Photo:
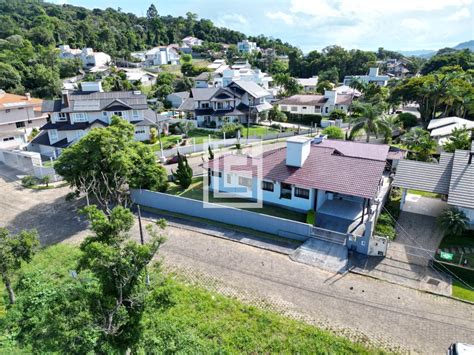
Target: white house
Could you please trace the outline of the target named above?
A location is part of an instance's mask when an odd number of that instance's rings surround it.
[[[401,210],[404,207],[407,193],[407,189],[412,189],[441,194],[447,196],[447,204],[463,211],[469,219],[470,228],[474,230],[474,141],[470,150],[457,150],[453,153],[441,153],[440,159],[438,163],[430,163],[408,160],[401,160],[398,164],[394,180],[394,186],[402,188]]]
[[[111,62],[111,56],[103,52],[96,52],[91,48],[75,49],[71,49],[69,45],[59,45],[60,57],[66,59],[78,58],[83,62],[83,67],[91,71],[101,71],[106,70]]]
[[[258,47],[256,42],[252,42],[247,40],[243,40],[243,41],[237,43],[237,48],[239,52],[244,53],[252,53],[258,51],[259,51],[260,48]]]
[[[42,100],[31,97],[27,92],[26,96],[10,94],[0,89],[0,148],[17,148],[27,143],[29,135],[32,133],[33,129],[38,129],[46,123],[47,115],[41,112]]]
[[[374,221],[381,209],[385,188],[389,182],[383,177],[389,146],[345,141],[320,140],[314,141],[310,138],[297,136],[288,139],[285,147],[267,151],[260,156],[224,155],[208,162],[209,189],[233,196],[243,197],[253,200],[260,200],[264,204],[273,205],[305,213],[312,210],[316,212],[316,226],[338,232],[360,235],[367,233],[371,236]]]
[[[175,48],[171,46],[161,46],[159,47],[155,47],[149,50],[145,54],[145,64],[149,66],[156,65],[161,65],[170,64],[174,65],[179,64],[180,57],[179,54]]]
[[[296,114],[318,114],[323,116],[327,116],[335,109],[340,109],[347,113],[354,98],[354,96],[349,94],[338,94],[336,90],[325,90],[324,95],[315,95],[311,94],[301,95],[294,95],[290,97],[282,99],[277,102],[281,111]]]
[[[317,87],[318,81],[318,77],[316,76],[309,78],[298,78],[296,79],[298,83],[298,84],[302,86],[304,91],[307,92],[315,92]]]
[[[474,129],[474,121],[467,120],[459,117],[454,116],[452,117],[446,117],[438,119],[432,119],[427,127],[430,132],[430,136],[436,139],[439,145],[441,145],[447,141],[451,135],[454,129],[459,129],[466,128],[472,130]]]
[[[157,75],[146,71],[142,69],[138,68],[122,68],[121,71],[125,72],[127,80],[131,82],[135,82],[140,81],[143,86],[151,86],[155,84],[156,83]]]
[[[358,75],[348,76],[344,77],[344,79],[343,84],[349,86],[354,79],[357,79],[364,82],[369,83],[374,83],[380,86],[387,86],[388,82],[388,80],[391,78],[387,75],[379,75],[379,69],[378,67],[374,67],[369,69],[369,71],[368,75]]]
[[[190,97],[190,93],[186,91],[184,92],[175,92],[170,94],[166,96],[166,100],[170,102],[171,102],[173,108],[178,108],[182,105],[184,101]]]
[[[150,136],[150,127],[158,124],[165,119],[148,109],[147,97],[139,91],[101,92],[100,83],[94,82],[81,84],[82,91],[75,92],[63,91],[61,99],[43,101],[42,112],[50,114],[50,121],[41,127],[41,133],[33,139],[29,145],[28,150],[35,151],[47,156],[57,157],[63,149],[69,146],[82,137],[91,129],[97,127],[104,127],[110,124],[112,116],[119,116],[133,124],[135,128],[135,140],[140,141],[148,140]]]

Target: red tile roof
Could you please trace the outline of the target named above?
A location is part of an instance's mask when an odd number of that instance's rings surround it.
[[[362,154],[345,155],[342,151],[331,147],[319,145],[311,145],[311,152],[301,168],[290,167],[286,165],[286,147],[266,152],[262,156],[254,158],[231,155],[226,155],[208,163],[211,169],[227,172],[231,171],[244,176],[257,175],[258,165],[262,163],[262,173],[263,179],[276,181],[295,185],[299,187],[319,189],[372,199],[376,197],[379,185],[385,166],[385,160],[357,156]],[[383,147],[370,144],[371,148],[366,151],[377,151],[377,153],[368,153],[380,159],[379,150],[381,153]],[[343,142],[351,145],[352,142]],[[370,146],[363,144],[366,148]]]

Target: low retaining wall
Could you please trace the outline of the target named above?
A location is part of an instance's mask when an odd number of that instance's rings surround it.
[[[297,240],[304,241],[310,237],[312,226],[308,224],[243,210],[211,203],[207,203],[200,201],[147,190],[141,190],[137,189],[131,191],[131,197],[133,202],[140,205],[167,211],[215,221],[247,228],[262,232]]]

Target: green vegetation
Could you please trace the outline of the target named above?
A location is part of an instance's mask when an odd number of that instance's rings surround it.
[[[432,160],[432,154],[436,152],[436,141],[431,138],[429,132],[419,127],[413,127],[409,132],[402,136],[401,141],[406,147],[412,151],[408,158],[412,159],[425,162]]]
[[[463,235],[469,226],[469,219],[463,211],[455,207],[448,207],[443,210],[440,214],[437,219],[438,225],[445,234],[454,235]]]
[[[189,165],[186,157],[178,153],[178,166],[176,172],[173,172],[173,176],[176,181],[182,189],[187,189],[190,185],[192,182],[193,175],[193,171],[191,167]]]
[[[472,130],[468,130],[464,125],[464,128],[459,128],[455,127],[451,134],[449,138],[443,145],[443,149],[447,152],[454,153],[456,149],[465,150],[470,150],[471,146]]]
[[[379,217],[376,224],[374,234],[386,237],[393,241],[396,237],[396,223],[399,217],[400,213],[400,204],[401,196],[400,191],[396,189],[392,189],[391,195],[385,205],[382,212]]]
[[[398,118],[402,125],[402,126],[405,130],[409,130],[410,128],[414,127],[418,124],[418,120],[416,116],[414,114],[406,112],[405,112],[398,114]]]
[[[306,223],[310,224],[311,225],[315,225],[316,214],[314,210],[308,210],[306,218]]]
[[[321,351],[333,353],[382,354],[381,350],[368,348],[314,327],[238,301],[198,287],[188,285],[170,276],[163,276],[156,268],[149,268],[151,284],[146,304],[136,332],[136,343],[129,348],[134,354],[152,350],[156,352],[205,353],[316,353]],[[79,248],[60,244],[46,249],[33,258],[31,264],[23,265],[20,277],[15,281],[18,288],[18,302],[4,314],[0,313],[0,353],[58,352],[63,353],[79,352],[85,353],[101,346],[103,351],[110,353],[117,348],[111,340],[98,345],[95,339],[97,332],[90,324],[88,305],[81,299],[84,295],[98,293],[98,285],[93,274],[84,275],[77,278],[71,277],[71,270],[76,270],[78,260],[84,256]]]
[[[443,196],[440,194],[429,192],[418,190],[408,189],[408,193],[425,197],[434,198],[440,198]]]
[[[301,213],[275,206],[265,204],[260,208],[242,208],[245,210],[292,220],[300,222],[306,222],[306,214]],[[167,193],[179,196],[202,201],[204,196],[203,185],[203,181],[201,177],[197,178],[193,178],[193,181],[187,189],[183,189],[178,185],[171,183],[167,192]],[[241,198],[215,198],[211,192],[209,192],[208,202],[226,205],[226,203],[239,203],[246,202],[246,200]]]
[[[324,128],[322,132],[323,135],[327,135],[329,139],[344,139],[344,135],[345,137],[343,130],[339,127],[333,126],[329,126],[325,128]]]
[[[452,296],[469,301],[474,302],[474,271],[467,269],[459,267],[455,265],[444,262],[443,263],[435,262],[434,265],[437,269],[445,273],[447,269],[454,274],[452,286]],[[461,278],[462,282],[459,280]]]
[[[391,135],[391,131],[386,121],[382,119],[383,106],[380,103],[374,104],[367,102],[355,102],[353,105],[353,109],[356,115],[352,117],[351,122],[353,125],[350,134],[350,138],[353,139],[359,132],[364,131],[366,135],[366,142],[370,141],[370,135],[376,135],[374,136],[382,135],[384,136]]]

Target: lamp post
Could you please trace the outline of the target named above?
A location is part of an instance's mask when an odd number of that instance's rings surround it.
[[[161,136],[161,122],[159,122],[158,117],[158,115],[156,111],[154,111],[155,113],[155,118],[156,124],[158,128],[158,133],[160,148],[160,154],[161,154],[159,158],[161,163],[163,163],[166,161],[166,157],[164,156],[163,147]]]

